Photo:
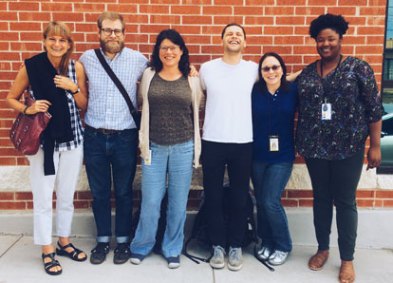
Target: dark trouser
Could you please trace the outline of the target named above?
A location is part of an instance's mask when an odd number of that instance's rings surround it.
[[[356,190],[360,177],[363,163],[364,151],[363,149],[352,156],[342,160],[330,160],[307,158],[306,163],[312,183],[314,198],[313,210],[314,214],[314,224],[319,250],[328,250],[333,211],[333,203],[336,207],[336,218],[338,233],[338,243],[341,260],[353,260],[357,231],[357,224],[358,220],[356,202]]]
[[[241,144],[229,143],[222,143],[202,141],[202,153],[203,181],[205,196],[205,203],[208,215],[208,226],[210,239],[213,245],[218,245],[225,247],[227,243],[232,247],[240,247],[244,237],[245,230],[241,228],[246,226],[246,210],[247,196],[249,189],[249,183],[251,170],[252,152],[252,143]],[[223,187],[223,181],[226,165],[231,188],[230,202],[231,212],[229,216],[229,223],[228,232],[226,233],[225,229],[223,207],[223,198],[224,194]]]
[[[87,127],[85,131],[84,144],[84,152],[87,176],[93,197],[93,210],[97,231],[97,242],[109,242],[112,234],[111,229],[111,184],[113,178],[116,206],[115,213],[115,233],[117,242],[122,243],[129,242],[131,231],[132,205],[132,185],[135,174],[136,166],[136,153],[138,137],[138,133],[136,129],[120,131],[112,134],[105,134]]]

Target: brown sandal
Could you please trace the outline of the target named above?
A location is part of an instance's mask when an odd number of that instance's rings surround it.
[[[313,270],[314,271],[318,271],[322,269],[324,265],[327,261],[329,256],[329,251],[327,250],[323,250],[321,251],[317,251],[317,253],[312,256],[309,261],[308,264],[309,269]]]
[[[355,278],[354,266],[353,265],[352,261],[342,261],[340,269],[339,278],[339,282],[342,283],[350,283],[354,282]]]

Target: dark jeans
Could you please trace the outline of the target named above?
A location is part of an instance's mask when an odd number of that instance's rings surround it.
[[[133,129],[121,131],[111,134],[104,134],[86,127],[84,139],[84,153],[87,176],[93,197],[93,210],[97,231],[97,242],[109,242],[112,234],[111,227],[111,181],[113,180],[116,205],[115,214],[115,232],[117,243],[129,242],[131,230],[132,208],[132,185],[135,174],[136,166],[136,154],[138,134],[137,130]]]
[[[246,213],[247,195],[249,191],[249,184],[251,168],[252,154],[252,143],[241,144],[229,143],[222,143],[202,141],[202,157],[203,181],[205,196],[205,202],[208,215],[208,227],[210,239],[213,245],[218,245],[225,247],[227,243],[232,247],[240,247],[244,237],[245,230],[240,228],[246,226]],[[225,169],[227,167],[231,190],[230,202],[231,210],[229,217],[229,225],[227,235],[225,229],[223,207],[223,184]]]
[[[319,250],[329,250],[329,241],[333,212],[333,203],[336,208],[336,218],[338,233],[338,243],[341,260],[353,260],[353,257],[357,234],[357,225],[358,221],[356,201],[356,190],[360,177],[363,164],[364,151],[362,150],[352,156],[342,160],[328,160],[309,158],[305,159],[312,183],[314,198],[313,210],[314,214],[314,224]]]
[[[286,214],[281,202],[281,196],[291,175],[293,164],[292,162],[284,163],[272,163],[272,164],[254,161],[253,166],[252,177],[257,205],[257,213],[258,235],[262,240],[262,246],[268,247],[273,250],[278,250],[286,252],[290,252],[292,249],[292,243],[288,227],[288,223]]]

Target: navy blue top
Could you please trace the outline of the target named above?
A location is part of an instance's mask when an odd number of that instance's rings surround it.
[[[287,92],[280,88],[274,95],[270,94],[266,88],[257,82],[254,86],[252,92],[252,108],[253,130],[253,157],[254,161],[270,163],[287,162],[293,162],[295,157],[294,148],[294,118],[297,106],[297,87],[295,83],[289,83]],[[279,136],[279,151],[269,151],[269,136]]]

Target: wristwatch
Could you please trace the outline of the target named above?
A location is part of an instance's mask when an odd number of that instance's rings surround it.
[[[70,94],[73,96],[79,92],[80,92],[80,91],[79,87],[75,92],[71,92],[70,90]]]

